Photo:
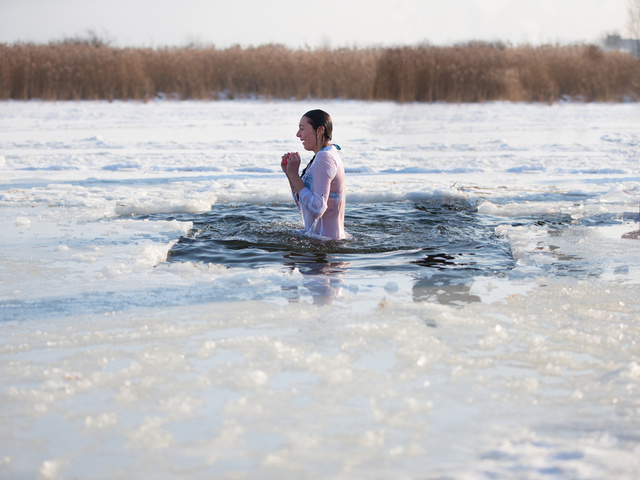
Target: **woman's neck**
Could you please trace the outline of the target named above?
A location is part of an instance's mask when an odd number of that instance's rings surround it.
[[[314,154],[318,154],[317,153],[325,148],[329,147],[332,144],[328,143],[315,150],[314,149]]]

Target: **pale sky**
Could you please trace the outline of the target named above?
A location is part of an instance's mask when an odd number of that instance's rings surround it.
[[[30,42],[45,43],[69,37],[86,36],[87,31],[92,30],[116,46],[183,46],[190,43],[223,47],[239,44],[243,46],[279,43],[294,48],[307,46],[354,47],[401,45],[412,45],[425,42],[435,45],[446,45],[474,40],[509,42],[515,44],[597,42],[608,33],[626,34],[628,0],[271,0],[0,0],[0,43]]]

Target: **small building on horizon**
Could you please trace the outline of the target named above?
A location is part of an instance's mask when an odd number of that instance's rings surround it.
[[[640,58],[640,39],[632,39],[622,38],[620,34],[614,33],[616,34],[608,34],[604,40],[603,43],[604,48],[608,50],[615,50],[627,52],[632,54]]]

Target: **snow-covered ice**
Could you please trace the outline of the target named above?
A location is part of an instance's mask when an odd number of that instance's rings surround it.
[[[337,101],[316,103],[252,101],[160,102],[4,102],[0,107],[0,398],[0,478],[490,478],[635,479],[640,468],[640,173],[640,104],[526,104],[426,105]],[[496,223],[495,238],[509,246],[514,266],[506,273],[473,277],[463,284],[438,281],[435,271],[355,270],[326,286],[299,269],[233,267],[215,262],[168,262],[167,253],[194,227],[182,214],[202,215],[219,205],[293,204],[278,163],[283,151],[301,150],[295,134],[300,114],[314,107],[325,108],[334,118],[334,140],[342,146],[349,185],[347,207],[390,202],[463,203]]]

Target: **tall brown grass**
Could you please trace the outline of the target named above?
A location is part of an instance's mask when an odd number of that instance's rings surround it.
[[[62,100],[126,99],[147,100],[163,95],[184,99],[203,99],[261,97],[278,99],[331,98],[409,102],[480,102],[498,100],[534,102],[554,102],[564,98],[594,101],[640,100],[640,59],[624,53],[604,51],[593,45],[522,47],[509,47],[498,44],[472,43],[449,47],[421,46],[392,48],[292,49],[276,45],[247,48],[117,48],[98,42],[64,42],[45,45],[27,44],[0,44],[0,99],[25,100],[29,99]]]

